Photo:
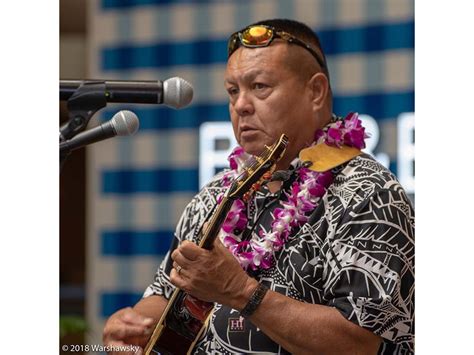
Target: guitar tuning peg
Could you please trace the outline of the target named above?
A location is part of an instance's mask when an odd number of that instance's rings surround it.
[[[262,184],[256,183],[255,182],[252,186],[252,188],[254,191],[258,191],[260,189],[261,185]]]
[[[268,171],[262,176],[263,181],[264,180],[270,180],[272,176],[272,172]]]

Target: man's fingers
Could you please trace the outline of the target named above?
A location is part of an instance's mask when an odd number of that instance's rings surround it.
[[[185,258],[189,260],[190,261],[194,261],[198,259],[198,257],[206,251],[205,249],[199,247],[199,246],[192,242],[187,241],[183,241],[178,248],[179,253]]]
[[[174,262],[173,265],[174,269],[178,267],[178,265],[182,267],[184,269],[189,269],[191,266],[192,261],[185,257],[180,251],[176,250],[175,251],[173,254],[172,258]]]
[[[223,248],[227,250],[228,250],[222,243],[220,239],[221,238],[215,238],[214,242],[213,243],[215,247],[219,248]]]
[[[173,264],[173,268],[177,271],[178,275],[181,275],[184,270],[184,268],[176,261],[174,261]]]
[[[153,330],[151,327],[142,326],[138,326],[127,324],[120,324],[110,328],[108,334],[111,339],[123,339],[131,337],[139,337],[152,335],[151,334]]]
[[[122,313],[121,317],[122,321],[131,325],[139,325],[148,327],[152,325],[155,321],[151,318],[142,316],[142,315],[130,308],[128,308]]]
[[[183,241],[178,248],[173,251],[170,257],[181,266],[184,268],[190,266],[194,262],[199,260],[200,258],[205,257],[205,254],[210,252],[191,242],[187,241]]]
[[[177,271],[173,268],[170,273],[170,279],[171,283],[182,290],[187,292],[185,281],[178,275]]]
[[[186,273],[185,269],[175,261],[173,262],[173,266],[174,270],[177,272],[177,276],[178,274],[181,278],[182,277],[186,275],[182,275]]]

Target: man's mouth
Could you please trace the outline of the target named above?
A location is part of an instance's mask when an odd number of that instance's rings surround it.
[[[257,129],[251,128],[244,128],[246,129],[241,129],[241,136],[243,137],[247,137],[255,135],[258,131]]]
[[[256,128],[255,128],[251,126],[241,126],[241,131],[242,133],[252,131],[256,131]]]

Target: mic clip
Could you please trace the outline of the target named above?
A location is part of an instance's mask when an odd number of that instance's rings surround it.
[[[67,103],[69,121],[60,127],[60,142],[63,142],[72,138],[76,135],[84,130],[95,112],[106,106],[106,89],[105,82],[95,81],[82,83],[74,93],[68,98]]]

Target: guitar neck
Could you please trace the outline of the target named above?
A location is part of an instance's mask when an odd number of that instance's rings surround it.
[[[228,197],[224,197],[220,204],[218,206],[216,211],[213,215],[208,225],[204,235],[201,240],[199,246],[205,249],[211,249],[215,239],[218,235],[221,227],[228,213],[231,208],[234,201],[233,199],[229,199]]]

